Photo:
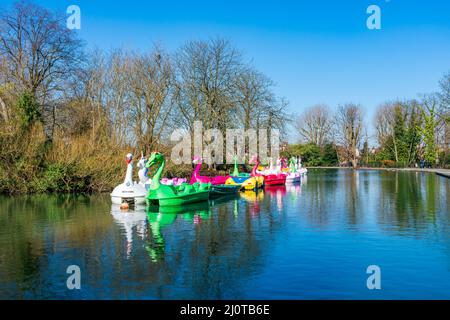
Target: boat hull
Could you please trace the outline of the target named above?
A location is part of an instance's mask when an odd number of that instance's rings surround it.
[[[121,204],[125,202],[137,204],[145,204],[145,200],[147,193],[145,187],[136,183],[131,185],[122,184],[116,187],[110,195],[111,196],[111,200],[113,204]]]
[[[254,177],[252,177],[247,179],[247,180],[242,183],[243,188],[248,191],[255,190],[262,188],[264,180],[262,177],[258,176]]]
[[[163,197],[152,199],[147,197],[147,205],[172,206],[180,206],[198,202],[205,201],[209,200],[210,191],[209,189],[204,191],[198,191],[194,193],[191,193],[183,195],[179,195],[172,197]]]
[[[212,185],[211,190],[210,196],[212,197],[226,195],[230,195],[238,193],[241,187],[240,185],[224,184],[220,185]]]
[[[280,175],[280,174],[278,175],[270,175],[264,176],[264,184],[267,186],[280,185],[284,185],[286,182],[286,176],[284,175]]]
[[[286,184],[288,184],[299,183],[301,179],[301,175],[299,174],[297,175],[288,175],[286,178]]]
[[[134,197],[130,198],[130,197],[111,196],[111,201],[113,204],[117,204],[119,205],[125,202],[129,203],[140,204],[145,204],[146,202],[146,198],[145,196],[139,197]]]

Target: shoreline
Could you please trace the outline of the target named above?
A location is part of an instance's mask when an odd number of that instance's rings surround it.
[[[310,169],[329,169],[360,170],[372,170],[395,171],[403,171],[418,172],[435,173],[436,175],[450,179],[450,169],[424,168],[395,168],[359,167],[355,169],[351,167],[327,166],[321,166],[323,167],[315,166],[305,167],[305,168]],[[57,192],[49,192],[11,193],[4,193],[0,192],[0,196],[25,196],[41,194],[69,194],[76,195],[85,194],[85,195],[110,193],[113,188],[110,190],[101,190],[79,191]]]
[[[359,170],[374,170],[395,171],[400,171],[421,172],[434,173],[438,175],[443,177],[450,178],[450,169],[425,168],[387,168],[379,167],[381,168],[373,167],[357,167],[359,168],[345,167],[331,166],[321,167],[315,166],[313,167],[306,167],[304,168],[311,169],[345,169],[352,170],[350,169]]]

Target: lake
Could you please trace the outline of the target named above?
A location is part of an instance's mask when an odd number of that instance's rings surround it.
[[[0,197],[0,299],[17,299],[450,299],[450,179],[426,173],[359,170],[312,169],[299,185],[270,188],[258,193],[246,192],[232,198],[219,198],[213,201],[176,210],[164,210],[140,208],[124,213],[110,204],[109,195],[44,195]],[[69,275],[66,271],[70,265],[79,266],[81,274],[81,289],[68,290],[66,283]],[[369,290],[367,285],[369,265],[379,266],[381,273],[381,290]]]

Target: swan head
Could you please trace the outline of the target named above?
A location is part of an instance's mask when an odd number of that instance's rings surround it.
[[[257,155],[253,155],[249,161],[250,164],[254,164],[256,163],[258,159]]]
[[[147,160],[146,160],[145,156],[142,155],[139,161],[138,162],[138,167],[141,169],[145,168],[145,165]]]
[[[193,161],[194,165],[195,164],[201,163],[201,158],[198,156],[194,156]]]
[[[148,169],[149,168],[155,164],[160,162],[163,161],[164,158],[162,154],[158,152],[152,152],[151,156],[150,157],[146,163],[145,165]]]
[[[126,159],[127,165],[130,164],[133,160],[133,155],[130,153],[129,153],[126,155]]]

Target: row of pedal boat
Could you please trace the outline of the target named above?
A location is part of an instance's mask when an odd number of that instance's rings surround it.
[[[307,174],[307,169],[302,167],[297,158],[291,158],[288,163],[283,159],[277,161],[277,166],[273,167],[272,162],[268,168],[260,167],[259,159],[255,156],[248,162],[255,165],[250,173],[240,173],[235,159],[234,171],[230,175],[213,177],[201,176],[199,172],[202,162],[200,157],[194,157],[193,162],[196,166],[189,181],[185,178],[176,178],[170,179],[161,177],[165,166],[164,156],[158,152],[153,152],[148,160],[142,155],[138,162],[139,172],[139,182],[133,181],[133,154],[126,155],[127,169],[124,182],[116,187],[111,194],[111,199],[114,204],[142,204],[164,206],[179,206],[208,200],[209,198],[238,193],[241,190],[257,190],[269,186],[299,183],[302,175]],[[156,171],[152,178],[147,175],[150,167],[157,167]]]

